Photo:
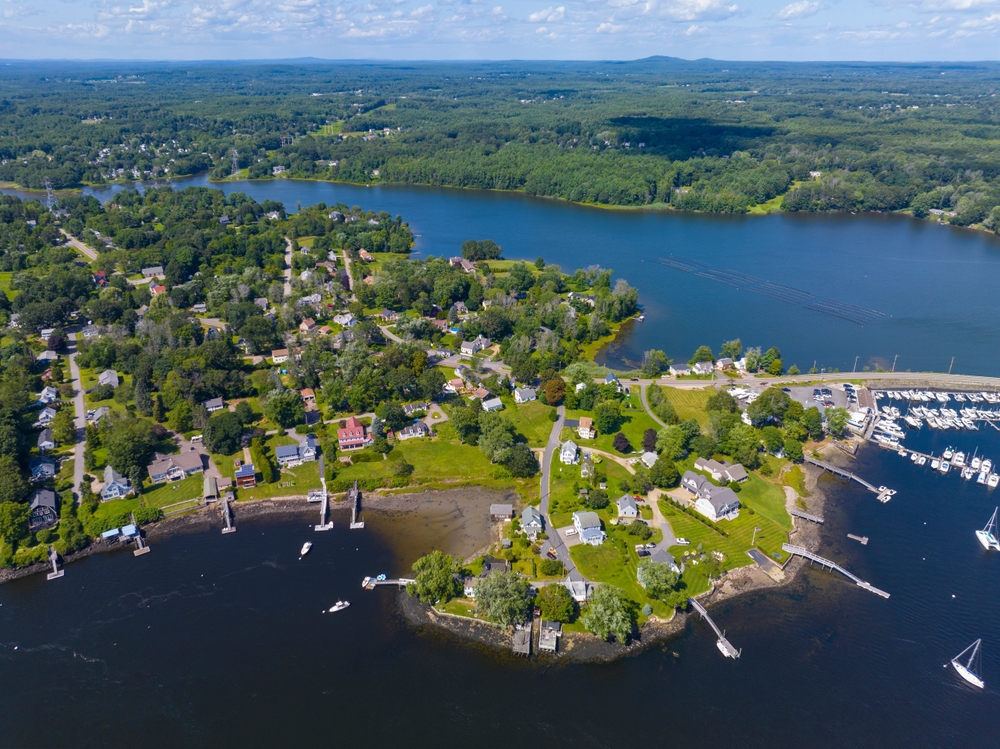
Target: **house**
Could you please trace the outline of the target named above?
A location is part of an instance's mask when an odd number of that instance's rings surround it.
[[[332,318],[335,323],[344,327],[354,327],[358,322],[350,312],[336,315]]]
[[[34,426],[46,427],[50,425],[58,412],[53,408],[47,405],[39,414]]]
[[[464,386],[463,380],[457,378],[449,381],[443,386],[443,390],[448,393],[457,394]]]
[[[41,481],[53,477],[57,471],[56,463],[53,459],[46,457],[38,457],[30,459],[29,466],[31,473],[30,482]]]
[[[673,376],[677,377],[691,375],[691,368],[685,364],[673,364],[669,366],[669,373]]]
[[[742,483],[748,479],[748,475],[742,464],[738,463],[724,466],[723,475],[730,482]]]
[[[393,322],[399,319],[399,314],[393,310],[387,309],[383,309],[379,314],[380,319],[381,319],[385,322]]]
[[[272,362],[276,364],[287,362],[289,357],[289,353],[288,349],[278,349],[276,350],[272,350],[271,354]]]
[[[573,513],[573,525],[582,542],[594,546],[600,546],[606,538],[606,534],[601,527],[601,522],[599,517],[595,512],[589,511],[579,511]]]
[[[105,417],[110,413],[110,409],[106,406],[102,406],[95,411],[92,417],[88,418],[93,423],[99,423],[100,420]]]
[[[581,417],[577,429],[578,436],[583,439],[595,439],[597,435],[596,429],[593,425],[593,419],[590,417]]]
[[[513,505],[504,503],[495,503],[490,505],[490,512],[491,520],[497,521],[499,520],[510,521],[513,517]]]
[[[278,465],[283,468],[298,465],[301,463],[298,446],[294,445],[282,445],[275,448],[275,455]]]
[[[475,599],[475,588],[481,578],[477,577],[466,577],[462,579],[463,589],[463,596],[468,599]]]
[[[57,361],[59,359],[59,355],[53,351],[46,350],[39,353],[36,357],[36,361],[45,363]]]
[[[298,300],[297,304],[301,306],[315,305],[319,305],[322,301],[322,297],[320,293],[316,293],[306,296],[304,296]]]
[[[403,407],[403,411],[405,415],[410,416],[418,412],[427,412],[431,404],[423,402],[416,402],[418,403],[406,404]]]
[[[280,219],[280,213],[277,211],[272,211],[265,214],[265,218],[276,221]]]
[[[37,491],[31,496],[30,503],[29,530],[33,532],[56,524],[58,520],[56,496],[52,490],[42,489]]]
[[[721,371],[735,366],[734,359],[727,357],[723,357],[715,362],[715,368]]]
[[[698,458],[694,464],[694,468],[710,474],[714,481],[730,481],[741,482],[747,480],[748,475],[741,464],[726,465],[712,459]]]
[[[622,388],[621,384],[617,377],[614,373],[609,373],[605,376],[604,384],[609,385],[615,386],[618,391],[621,392]]]
[[[104,476],[104,486],[101,491],[101,500],[105,501],[122,498],[133,493],[133,488],[129,479],[119,474],[109,465],[105,467]]]
[[[723,519],[733,519],[738,516],[739,506],[738,495],[727,487],[717,487],[704,477],[691,471],[686,471],[681,480],[681,485],[695,496],[694,509],[714,522]]]
[[[578,603],[585,603],[590,598],[591,590],[586,581],[582,580],[575,580],[568,578],[560,583],[567,589],[573,599]]]
[[[560,460],[563,464],[570,465],[577,463],[578,457],[578,447],[572,440],[568,440],[560,447]]]
[[[119,379],[115,370],[108,369],[100,373],[98,377],[98,386],[110,385],[113,389],[119,386]]]
[[[206,474],[203,485],[203,499],[205,503],[218,501],[219,497],[218,485],[216,478]]]
[[[192,474],[204,470],[200,454],[196,452],[189,452],[166,456],[159,453],[154,453],[154,461],[146,468],[153,484],[171,481],[179,481]]]
[[[474,273],[476,269],[476,265],[472,262],[461,257],[455,257],[449,258],[449,265],[452,267],[459,267],[467,273]]]
[[[311,462],[317,459],[319,451],[319,445],[318,440],[314,434],[307,434],[305,438],[298,448],[300,462]]]
[[[458,301],[454,303],[453,308],[456,312],[456,314],[463,315],[468,313],[468,309],[466,304],[462,301]]]
[[[226,226],[231,223],[230,218],[227,216],[224,216],[220,217],[219,222],[221,225]]]
[[[397,438],[401,440],[426,437],[430,435],[431,431],[427,424],[421,420],[402,429],[396,434]]]
[[[149,306],[144,304],[137,309],[136,312],[139,321],[143,321],[145,314],[149,311]]]
[[[531,540],[535,540],[538,534],[544,530],[544,520],[539,510],[532,506],[528,506],[522,511],[521,518],[521,526]]]
[[[483,410],[489,412],[503,409],[503,404],[500,398],[496,397],[485,399],[482,402],[482,406]]]
[[[204,402],[203,404],[209,414],[222,410],[224,407],[224,400],[221,398],[214,398]]]
[[[516,403],[521,404],[536,400],[536,390],[529,388],[514,388],[514,398]]]
[[[665,564],[673,571],[680,575],[682,570],[677,564],[673,556],[663,549],[657,548],[647,560],[651,563],[660,563]],[[641,564],[637,571],[637,579],[640,585],[645,589],[647,582],[645,576],[646,564]]]
[[[304,388],[300,391],[300,395],[304,403],[308,405],[311,404],[315,404],[316,400],[314,390],[311,388]]]
[[[658,455],[654,452],[648,451],[644,452],[640,459],[643,464],[648,468],[651,469],[656,462]]]
[[[371,444],[375,440],[372,436],[368,434],[365,426],[355,417],[351,416],[347,421],[345,427],[338,429],[338,445],[341,450],[353,450],[362,449]]]
[[[639,517],[638,507],[634,498],[631,495],[625,494],[617,500],[617,514],[620,519],[634,520]]]
[[[42,329],[39,334],[40,339],[44,342],[48,342],[49,338],[55,333],[55,328],[48,328],[46,329]]]
[[[161,278],[165,277],[164,268],[161,266],[151,266],[153,267],[142,268],[141,272],[144,278]]]
[[[361,249],[358,254],[360,259],[365,262],[374,262],[375,259],[367,250]]]
[[[272,168],[272,176],[276,176],[285,172],[286,167],[282,165],[273,165]]]
[[[466,341],[461,344],[460,349],[460,353],[465,356],[471,356],[477,353],[483,349],[489,346],[489,340],[480,336],[472,341]]]
[[[557,621],[550,621],[542,619],[540,627],[538,647],[540,651],[553,652],[557,652],[558,641],[562,634],[562,623]]]
[[[711,374],[714,369],[713,362],[696,362],[692,368],[692,372],[696,375],[704,375]]]
[[[97,286],[102,288],[106,286],[108,282],[107,275],[105,271],[97,271],[94,275],[94,282]]]
[[[84,339],[89,340],[94,338],[100,335],[101,331],[99,327],[91,324],[84,327],[81,331],[81,333]]]
[[[318,329],[318,333],[325,336],[330,334],[332,331],[329,326],[324,325]]]
[[[262,310],[267,311],[269,307],[269,304],[267,298],[262,297],[260,298],[255,298],[253,302],[256,306],[261,308]]]
[[[60,398],[58,390],[52,386],[46,386],[41,392],[38,398],[37,402],[41,404],[46,405],[56,401]]]
[[[301,333],[306,334],[313,332],[317,326],[315,320],[312,318],[304,318],[300,324],[299,329]]]
[[[196,314],[203,314],[207,313],[207,303],[197,303],[192,306],[192,311]]]
[[[152,287],[151,292],[153,296],[163,293],[167,291],[166,287],[163,285],[157,285]]]
[[[256,485],[256,477],[255,468],[252,463],[241,464],[240,461],[236,461],[234,465],[235,470],[234,473],[236,484],[238,488],[254,488]]]
[[[338,350],[355,339],[353,332],[349,330],[345,331],[341,331],[334,335],[332,338],[334,348]]]

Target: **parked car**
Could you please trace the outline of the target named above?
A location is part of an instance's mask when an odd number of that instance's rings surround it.
[[[577,534],[577,530],[574,528],[570,528],[565,531],[565,535],[568,536],[573,536]]]
[[[547,552],[547,556],[551,559],[554,560],[558,560],[558,558],[553,549],[549,548]]]
[[[651,556],[651,552],[647,550],[643,549],[637,551],[637,556],[641,558]]]
[[[690,541],[689,540],[685,538],[680,537],[675,539],[675,544],[678,545],[687,546],[685,545],[690,545]]]

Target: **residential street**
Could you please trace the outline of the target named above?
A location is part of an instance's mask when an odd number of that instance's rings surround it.
[[[565,423],[565,407],[561,405],[557,408],[558,419],[554,424],[541,461],[541,502],[539,510],[545,519],[546,527],[549,538],[541,549],[543,556],[551,546],[558,558],[565,563],[569,578],[576,580],[584,579],[575,566],[561,537],[553,526],[549,514],[549,494],[551,467],[553,456],[559,449],[560,445],[559,434]]]
[[[67,240],[66,243],[78,250],[92,261],[97,260],[98,257],[96,252],[82,243],[82,242],[66,232],[65,230],[61,229],[59,230]]]
[[[283,291],[284,297],[283,301],[287,301],[290,297],[292,293],[291,283],[292,271],[292,259],[293,251],[291,239],[285,237],[286,247],[285,258],[286,268],[284,271],[284,287]]]
[[[74,461],[73,490],[76,494],[77,503],[80,501],[79,486],[83,482],[84,470],[84,456],[86,429],[86,408],[80,372],[76,362],[77,351],[76,340],[78,334],[74,333],[69,335],[68,354],[70,373],[74,390],[75,425],[76,429],[76,443],[74,451]]]

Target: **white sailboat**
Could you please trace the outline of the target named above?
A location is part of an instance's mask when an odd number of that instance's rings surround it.
[[[980,651],[981,639],[977,639],[974,643],[964,650],[951,660],[952,665],[962,678],[971,684],[979,688],[984,688],[984,682],[977,672],[981,670],[981,660]],[[971,650],[972,651],[967,661],[963,663],[961,659]]]
[[[984,529],[976,531],[976,536],[987,551],[991,548],[1000,551],[1000,545],[994,533],[996,525],[996,520],[999,508],[996,508],[987,525]]]

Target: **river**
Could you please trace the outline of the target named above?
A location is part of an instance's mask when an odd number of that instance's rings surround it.
[[[289,212],[301,205],[345,203],[404,217],[417,235],[416,250],[426,256],[459,254],[463,240],[492,238],[503,247],[505,257],[533,260],[540,256],[569,272],[595,264],[611,269],[637,287],[646,317],[644,324],[628,323],[616,343],[602,352],[600,361],[618,369],[634,366],[646,349],[661,349],[676,361],[686,361],[702,343],[717,352],[722,341],[739,337],[746,346],[779,347],[787,366],[848,370],[894,366],[901,371],[947,371],[952,364],[956,373],[995,375],[1000,371],[1000,347],[991,343],[1000,329],[1000,310],[994,302],[1000,270],[1000,236],[945,226],[897,215],[777,214],[766,216],[730,216],[643,210],[607,210],[513,193],[407,186],[357,186],[305,181],[280,180],[210,184],[205,175],[175,180],[174,186],[205,185],[283,202]],[[883,314],[861,324],[808,307],[826,299]],[[671,255],[702,262],[737,286],[655,262]],[[786,299],[808,299],[797,304],[746,290],[746,276],[774,284],[796,291],[772,290]],[[104,200],[121,186],[87,191]]]

